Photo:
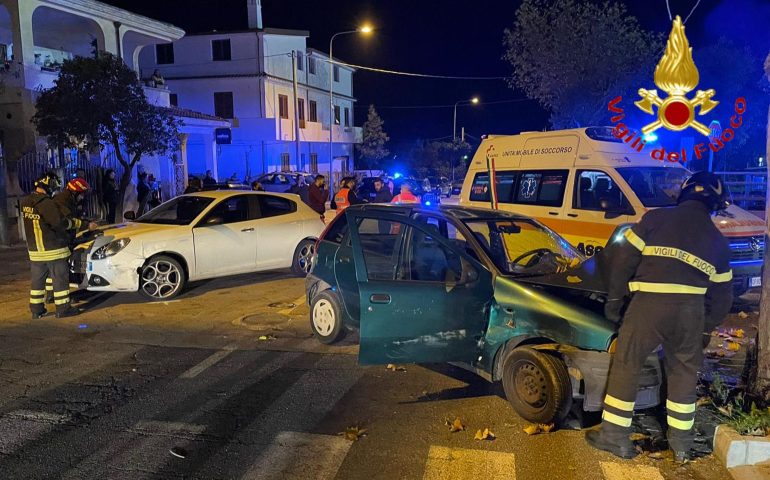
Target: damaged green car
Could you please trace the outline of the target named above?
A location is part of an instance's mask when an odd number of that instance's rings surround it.
[[[531,218],[500,211],[446,205],[433,209],[417,205],[361,205],[350,207],[335,218],[318,241],[312,270],[305,280],[311,326],[318,341],[329,344],[338,341],[350,330],[360,331],[359,362],[365,364],[449,362],[469,369],[490,381],[501,381],[506,395],[516,412],[528,421],[542,423],[561,422],[575,404],[586,411],[600,411],[618,327],[602,315],[605,292],[594,262],[586,259],[557,234]],[[657,356],[651,355],[640,378],[636,404],[640,410],[658,405],[661,373]]]

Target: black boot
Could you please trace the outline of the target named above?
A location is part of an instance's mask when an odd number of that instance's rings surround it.
[[[39,319],[47,315],[48,311],[44,309],[40,312],[33,312],[32,315],[32,319],[34,320]]]
[[[626,459],[631,459],[637,456],[638,454],[633,443],[629,438],[627,433],[619,435],[605,433],[605,429],[601,429],[588,431],[585,436],[586,440],[592,447],[609,452],[616,456]]]
[[[56,314],[56,318],[60,318],[71,317],[79,315],[81,312],[81,310],[70,306],[68,308],[59,310],[60,309],[57,309]]]

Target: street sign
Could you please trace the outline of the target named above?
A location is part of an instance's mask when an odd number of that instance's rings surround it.
[[[230,128],[216,128],[215,131],[215,136],[216,144],[231,144],[232,138],[232,133]]]

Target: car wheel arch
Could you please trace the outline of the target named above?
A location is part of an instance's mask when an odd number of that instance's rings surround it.
[[[170,257],[179,262],[183,269],[184,270],[185,278],[190,279],[190,271],[188,263],[184,256],[180,254],[175,252],[163,251],[159,251],[147,257],[145,261],[139,269],[137,273],[141,274],[141,270],[153,259],[159,256],[165,256]]]
[[[530,346],[536,349],[550,350],[554,350],[562,345],[549,338],[531,335],[522,335],[508,339],[497,351],[493,364],[492,381],[500,381],[502,378],[503,365],[508,354],[513,350],[522,346]]]

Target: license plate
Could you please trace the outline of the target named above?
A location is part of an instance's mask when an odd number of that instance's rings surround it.
[[[761,277],[757,276],[758,277],[750,277],[749,282],[749,287],[751,288],[756,287],[760,287],[761,285]]]
[[[93,264],[90,260],[87,265],[87,270],[88,272],[92,272],[93,270]]]

